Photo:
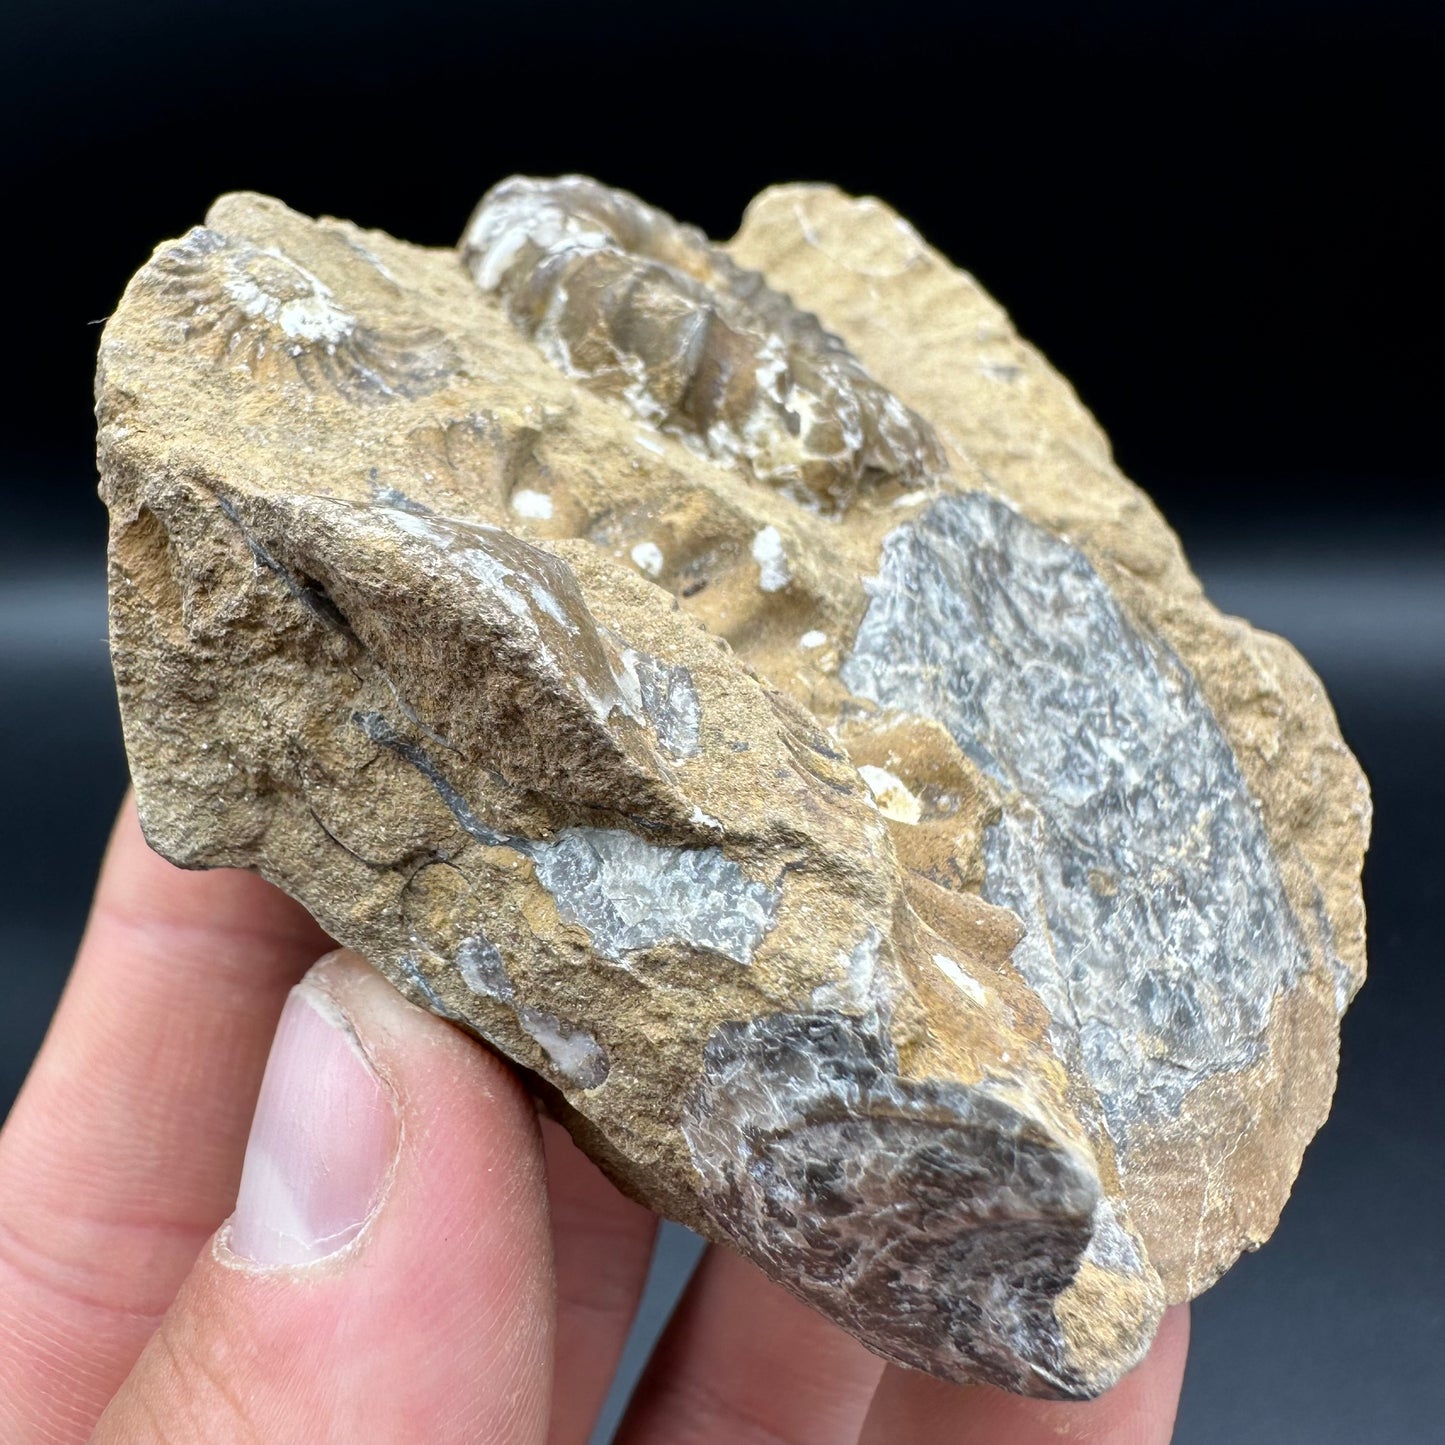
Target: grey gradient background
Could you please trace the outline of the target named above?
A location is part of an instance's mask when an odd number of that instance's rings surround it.
[[[89,391],[96,327],[152,244],[198,221],[215,192],[244,185],[436,245],[453,240],[481,189],[509,171],[591,170],[726,236],[751,193],[770,181],[814,177],[881,194],[999,296],[1109,428],[1123,466],[1161,502],[1216,603],[1293,639],[1320,673],[1376,791],[1376,835],[1367,870],[1372,977],[1345,1021],[1340,1091],[1274,1239],[1198,1302],[1178,1445],[1430,1445],[1445,1438],[1445,972],[1438,940],[1445,858],[1445,567],[1440,430],[1442,287],[1429,199],[1442,171],[1442,8],[1411,3],[1047,4],[863,7],[737,3],[723,12],[577,3],[530,7],[417,0],[404,13],[338,0],[260,0],[248,7],[156,0],[121,8],[63,0],[0,18],[0,172],[7,288],[0,471],[0,998],[0,1111],[18,1088],[62,985],[125,770],[104,645],[103,517],[93,491]],[[625,1374],[635,1371],[696,1253],[694,1241],[667,1229]]]

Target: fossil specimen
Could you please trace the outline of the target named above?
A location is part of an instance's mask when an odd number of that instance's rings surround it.
[[[112,655],[146,834],[179,864],[258,868],[415,999],[477,1033],[534,1074],[542,1097],[624,1190],[749,1256],[886,1357],[958,1379],[1063,1397],[1096,1394],[1142,1356],[1165,1303],[1195,1295],[1271,1231],[1333,1088],[1339,1016],[1364,974],[1360,868],[1369,799],[1317,681],[1288,646],[1210,608],[1158,514],[1116,471],[1096,424],[988,298],[881,204],[810,186],[765,192],[726,247],[595,181],[508,180],[484,198],[457,251],[425,249],[237,195],[139,271],[104,335],[98,384],[102,489],[111,510]]]
[[[702,236],[630,196],[579,177],[543,182],[516,177],[495,188],[470,221],[462,251],[479,286],[504,298],[508,315],[559,368],[625,403],[641,418],[717,461],[736,461],[758,480],[778,486],[804,505],[844,508],[861,489],[890,482],[915,487],[948,467],[932,429],[868,374],[840,339]]]

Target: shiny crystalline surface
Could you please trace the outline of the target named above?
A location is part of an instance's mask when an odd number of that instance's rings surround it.
[[[1306,968],[1305,950],[1260,817],[1218,723],[1176,655],[1135,628],[1084,556],[995,497],[978,492],[941,499],[888,536],[870,604],[840,676],[856,695],[942,722],[968,757],[1012,799],[984,838],[985,899],[1013,911],[1026,926],[1012,961],[1049,1009],[1054,1047],[1075,1059],[1097,1092],[1113,1139],[1124,1156],[1132,1122],[1170,1117],[1203,1077],[1244,1068],[1258,1051],[1271,1003]]]
[[[659,847],[622,830],[579,829],[562,832],[554,842],[536,844],[532,849],[538,881],[556,899],[561,917],[586,929],[593,947],[602,955],[622,962],[628,954],[674,940],[697,950],[710,951],[741,965],[747,963],[772,922],[777,890],[751,880],[719,848],[683,849]]]
[[[1066,1398],[1098,1394],[1143,1356],[1166,1303],[1196,1294],[1272,1229],[1333,1088],[1339,1016],[1364,974],[1359,875],[1370,803],[1317,681],[1289,647],[1211,609],[1163,522],[1116,470],[1094,421],[988,297],[881,204],[810,186],[765,192],[726,246],[595,180],[508,180],[484,197],[456,250],[429,250],[235,195],[141,268],[104,332],[97,385],[102,490],[111,511],[112,656],[146,835],[177,863],[259,869],[406,992],[515,1060],[584,1147],[628,1193],[743,1253],[885,1357],[953,1379]]]

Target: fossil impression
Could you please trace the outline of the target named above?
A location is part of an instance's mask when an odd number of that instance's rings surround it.
[[[732,1247],[892,1361],[1031,1394],[1085,1398],[1109,1386],[1146,1351],[1164,1305],[1195,1295],[1270,1233],[1333,1089],[1339,1016],[1364,976],[1361,865],[1369,797],[1317,680],[1288,645],[1213,610],[1156,511],[1116,470],[1097,424],[988,297],[883,205],[811,185],[768,190],[721,247],[625,194],[579,178],[505,181],[482,201],[457,251],[420,248],[251,195],[230,195],[137,273],[103,335],[97,391],[102,492],[111,510],[111,640],[129,753],[147,837],[177,864],[258,869],[412,996],[524,1066],[582,1146],[634,1197]]]

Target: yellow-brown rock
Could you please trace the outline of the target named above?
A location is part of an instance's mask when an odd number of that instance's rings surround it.
[[[249,195],[230,196],[138,272],[104,334],[98,388],[102,490],[111,511],[112,655],[146,835],[178,864],[258,869],[417,1000],[474,1032],[523,1067],[581,1144],[634,1197],[740,1250],[886,1357],[957,1379],[1058,1397],[1097,1394],[1143,1355],[1165,1303],[1195,1294],[1270,1232],[1333,1089],[1339,1015],[1364,976],[1361,863],[1369,799],[1318,682],[1288,645],[1213,610],[1154,508],[1115,469],[1098,426],[987,296],[881,204],[810,186],[767,191],[725,248],[617,191],[573,179],[505,182],[486,197],[457,251],[420,248]]]

